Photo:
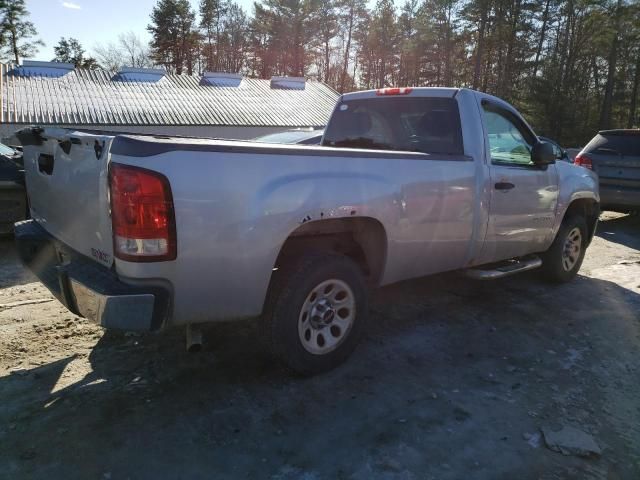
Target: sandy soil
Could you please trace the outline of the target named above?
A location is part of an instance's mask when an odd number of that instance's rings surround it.
[[[11,241],[0,241],[0,478],[126,479],[155,478],[393,479],[640,479],[640,219],[607,213],[587,256],[580,277],[569,284],[555,287],[542,283],[534,272],[489,283],[475,282],[453,273],[385,287],[374,296],[369,333],[348,364],[330,373],[311,379],[294,378],[260,350],[255,324],[215,325],[206,329],[207,344],[200,354],[186,354],[182,330],[155,335],[110,333],[70,314],[19,266]],[[591,436],[603,451],[601,456],[584,458],[548,450],[539,429],[572,426]]]

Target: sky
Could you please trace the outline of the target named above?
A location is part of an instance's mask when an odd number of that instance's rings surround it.
[[[115,42],[120,34],[130,31],[136,32],[146,42],[150,37],[146,30],[151,10],[158,0],[27,0],[26,4],[30,14],[30,18],[37,30],[40,38],[45,42],[46,46],[41,48],[33,60],[43,60],[48,61],[54,58],[53,46],[57,44],[61,37],[72,37],[78,39],[87,52],[91,54],[93,48],[97,43],[105,44],[111,42]],[[252,11],[253,0],[236,0],[248,12]],[[198,0],[191,0],[191,4],[197,10]]]

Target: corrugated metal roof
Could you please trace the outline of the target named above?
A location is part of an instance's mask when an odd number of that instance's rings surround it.
[[[297,127],[302,126],[322,127],[326,125],[338,97],[334,90],[320,82],[307,81],[304,90],[270,88],[270,80],[243,78],[238,87],[216,86],[199,76],[165,74],[156,81],[128,81],[120,79],[112,73],[101,70],[74,69],[63,75],[34,74],[10,64],[2,64],[0,68],[0,123],[75,125],[208,125]]]

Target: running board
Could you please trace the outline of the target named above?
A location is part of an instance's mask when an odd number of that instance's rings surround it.
[[[491,265],[486,265],[482,268],[475,268],[466,270],[466,275],[471,278],[481,280],[491,280],[500,278],[514,274],[538,268],[542,265],[542,260],[536,256],[529,256],[521,258],[509,260]]]

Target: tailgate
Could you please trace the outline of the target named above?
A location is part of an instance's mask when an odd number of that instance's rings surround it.
[[[71,129],[31,127],[16,133],[24,148],[24,167],[32,217],[48,232],[76,251],[107,266],[113,263],[113,249],[108,200],[108,152],[114,137],[110,135],[92,134]]]
[[[619,131],[602,131],[585,147],[585,151],[592,160],[593,169],[599,176],[601,185],[607,185],[625,188],[640,188],[640,135],[635,130],[621,130]]]
[[[601,184],[606,185],[640,188],[640,156],[620,155],[606,155],[599,153],[591,153],[593,170],[598,174]]]

